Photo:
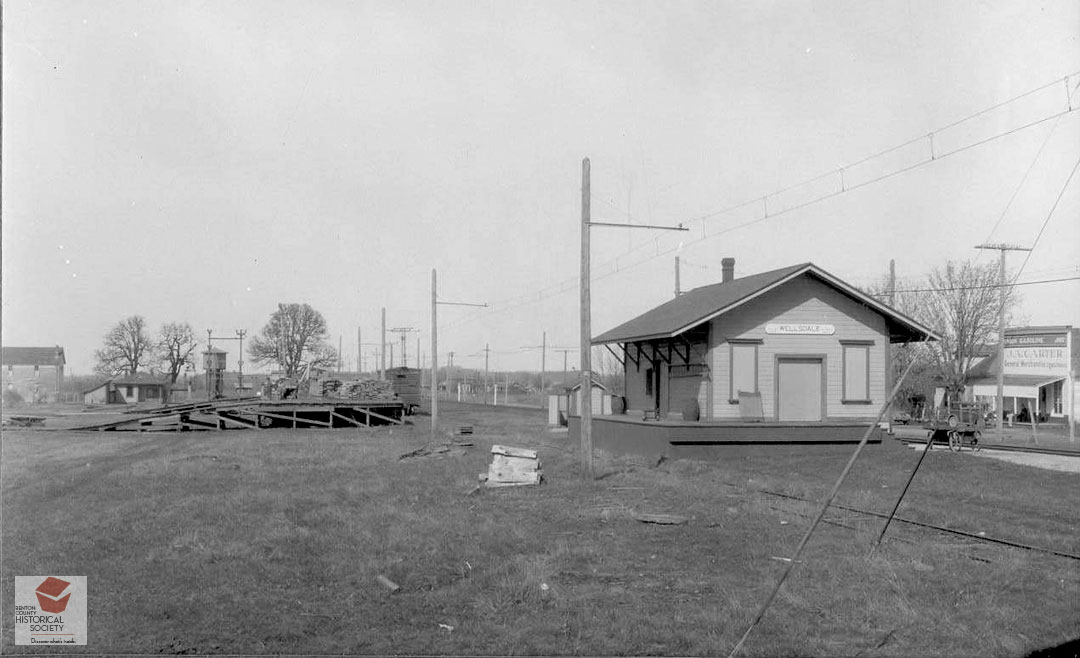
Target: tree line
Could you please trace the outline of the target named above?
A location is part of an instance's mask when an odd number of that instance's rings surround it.
[[[196,351],[199,344],[194,330],[188,322],[167,322],[152,336],[142,315],[132,315],[120,321],[107,332],[103,340],[103,346],[95,351],[95,372],[107,378],[147,371],[165,376],[172,385],[187,366],[194,367]],[[248,345],[247,356],[257,365],[273,364],[287,376],[295,376],[309,367],[329,368],[339,361],[337,351],[329,343],[327,325],[323,315],[306,303],[281,303],[266,324]]]
[[[927,278],[913,290],[893,290],[891,281],[883,280],[869,287],[866,292],[933,330],[941,340],[904,346],[893,351],[893,367],[898,376],[913,359],[918,361],[914,377],[905,385],[900,399],[910,398],[936,382],[953,391],[963,390],[968,371],[996,340],[999,312],[1012,317],[1018,301],[1012,287],[1000,288],[998,269],[991,263],[980,265],[969,261],[949,263],[933,268]],[[145,319],[137,314],[118,322],[105,336],[103,347],[95,352],[97,373],[110,377],[147,370],[165,375],[173,384],[186,366],[193,366],[198,342],[190,324],[185,322],[166,322],[154,336],[149,335]],[[309,367],[329,369],[338,362],[338,351],[329,343],[327,325],[323,315],[307,303],[280,303],[261,330],[249,343],[247,355],[256,365],[272,365],[287,376],[296,376]]]

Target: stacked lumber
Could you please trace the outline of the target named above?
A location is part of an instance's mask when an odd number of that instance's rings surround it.
[[[537,456],[536,451],[499,445],[493,445],[491,450],[493,457],[487,473],[480,475],[480,479],[489,487],[519,486],[540,484],[542,477],[541,463]]]
[[[343,383],[340,379],[326,379],[321,381],[321,393],[322,397],[338,397]]]
[[[396,398],[392,383],[388,381],[368,379],[361,379],[342,383],[335,391],[337,396],[364,401],[390,401]]]

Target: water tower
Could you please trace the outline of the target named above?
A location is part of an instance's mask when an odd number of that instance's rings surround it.
[[[207,383],[208,399],[214,399],[223,397],[223,377],[226,366],[227,351],[211,346],[203,354],[203,364],[206,371]]]

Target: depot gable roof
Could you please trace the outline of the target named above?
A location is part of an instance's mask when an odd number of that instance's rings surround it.
[[[885,317],[892,342],[939,339],[931,329],[880,302],[872,297],[808,262],[695,289],[668,301],[641,315],[595,337],[592,341],[594,345],[635,342],[675,337],[736,308],[803,275],[812,276],[847,296],[879,313]]]

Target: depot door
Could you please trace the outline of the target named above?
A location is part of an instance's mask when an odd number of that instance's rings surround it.
[[[805,358],[783,358],[778,360],[778,378],[777,387],[778,421],[822,421],[824,404],[822,378],[823,366],[822,359],[809,357]]]

